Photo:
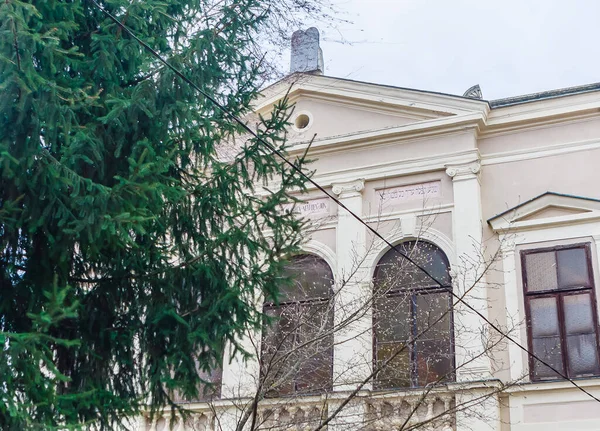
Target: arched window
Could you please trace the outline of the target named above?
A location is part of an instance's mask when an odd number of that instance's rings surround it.
[[[454,354],[452,329],[451,294],[440,286],[392,248],[380,259],[375,272],[374,297],[374,366],[383,368],[377,375],[375,388],[419,387],[430,383],[450,381],[454,379]],[[408,241],[396,247],[425,269],[444,285],[450,286],[449,264],[446,256],[436,245],[422,241]]]
[[[299,255],[293,257],[286,267],[285,275],[291,282],[282,285],[278,302],[265,302],[263,311],[268,318],[263,328],[261,363],[261,379],[267,391],[267,396],[277,396],[316,393],[331,390],[332,382],[333,336],[333,305],[332,296],[333,274],[328,264],[321,258],[311,255]]]

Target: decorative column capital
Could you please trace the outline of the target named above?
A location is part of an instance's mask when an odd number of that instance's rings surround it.
[[[481,165],[479,160],[474,161],[462,164],[446,164],[446,171],[447,175],[451,177],[455,181],[467,179],[472,179],[476,178],[481,169]]]
[[[333,184],[332,189],[333,193],[339,196],[340,199],[360,196],[364,188],[364,179],[357,179],[357,180],[339,183]]]

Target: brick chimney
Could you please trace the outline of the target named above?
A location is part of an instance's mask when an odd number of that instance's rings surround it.
[[[301,72],[322,75],[324,71],[323,56],[319,41],[319,31],[314,26],[304,31],[302,30],[295,31],[292,36],[290,73]]]

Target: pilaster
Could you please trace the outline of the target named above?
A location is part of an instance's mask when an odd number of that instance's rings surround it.
[[[447,165],[446,173],[452,178],[454,200],[453,233],[457,256],[457,263],[453,266],[454,292],[465,302],[487,318],[488,314],[488,306],[484,268],[486,259],[483,253],[483,233],[481,201],[481,192],[479,180],[480,164],[479,159],[467,163]],[[485,353],[485,339],[488,329],[484,320],[463,303],[455,298],[454,318],[455,324],[455,345],[457,373],[457,381],[483,380],[491,377],[491,364]]]
[[[364,225],[343,208],[339,208],[336,230],[337,269],[336,286],[335,321],[336,325],[349,320],[334,336],[335,343],[333,372],[334,390],[342,391],[355,389],[356,385],[370,375],[372,368],[372,345],[371,312],[359,313],[359,318],[354,317],[355,311],[363,309],[372,289],[363,262],[366,251],[366,230]],[[363,199],[364,179],[333,184],[332,191],[347,208],[361,218],[363,214]]]

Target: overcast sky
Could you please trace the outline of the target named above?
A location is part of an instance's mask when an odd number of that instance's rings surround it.
[[[473,84],[480,84],[485,99],[494,99],[600,81],[600,0],[334,0],[336,6],[351,23],[337,23],[336,28],[320,28],[326,75],[419,89],[461,94]]]

